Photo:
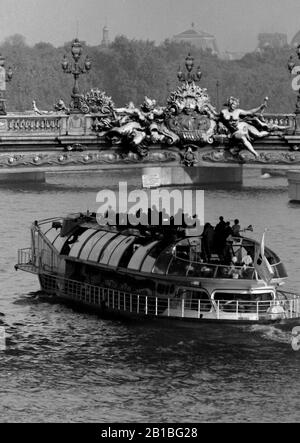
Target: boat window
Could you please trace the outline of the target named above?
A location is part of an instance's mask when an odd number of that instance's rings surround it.
[[[168,269],[168,275],[182,276],[186,276],[190,267],[190,265],[188,261],[183,260],[173,257],[173,258],[170,265]]]
[[[106,232],[104,236],[102,236],[93,248],[90,253],[88,257],[88,260],[98,262],[99,257],[102,251],[111,240],[119,234],[111,232]]]
[[[102,251],[101,255],[98,261],[103,264],[108,264],[110,258],[112,254],[117,247],[122,241],[127,239],[128,238],[122,235],[118,235],[118,236],[111,240]]]
[[[78,231],[73,235],[76,237],[69,253],[70,258],[71,257],[78,258],[81,250],[89,238],[93,236],[97,231],[94,229],[86,229],[84,232],[78,235]]]
[[[177,245],[176,246],[176,250],[174,255],[178,258],[184,260],[189,261],[190,259],[190,253],[189,255],[190,249],[188,244],[179,244]]]
[[[88,240],[85,244],[80,253],[80,258],[84,260],[87,260],[89,255],[93,248],[99,240],[101,238],[106,234],[106,231],[96,231],[95,235],[94,235],[88,239]]]
[[[132,257],[133,253],[133,243],[131,243],[127,249],[124,252],[121,258],[120,259],[119,263],[119,267],[126,268],[127,268],[129,262]]]
[[[271,265],[276,264],[277,264],[281,261],[277,254],[276,254],[268,248],[265,248],[265,255]]]
[[[283,263],[280,263],[274,266],[273,265],[273,269],[275,273],[274,279],[275,278],[287,278],[288,276],[288,275],[284,266]]]
[[[125,251],[130,248],[130,247],[134,241],[135,241],[136,237],[132,236],[128,237],[125,237],[125,238],[116,248],[113,252],[111,256],[109,261],[109,265],[117,267],[119,264],[122,258]]]
[[[201,260],[201,238],[197,237],[193,237],[191,238],[182,240],[176,244],[176,246],[174,252],[174,256],[177,258],[188,261],[200,262]]]
[[[236,275],[237,275],[239,279],[248,280],[253,280],[255,277],[254,272],[254,268],[250,266],[251,267],[247,267],[243,268],[242,266],[238,266],[237,268],[236,266]],[[231,268],[230,266],[225,266],[221,265],[217,267],[217,271],[216,278],[223,279],[231,279],[233,278],[233,274],[234,273],[230,272]]]
[[[71,247],[67,247],[68,240],[70,239],[71,235],[70,235],[66,237],[62,237],[58,236],[53,243],[54,248],[55,247],[59,254],[60,254],[64,251],[65,252],[66,250],[69,254],[70,248]],[[68,255],[66,254],[64,253],[64,255]]]
[[[60,244],[62,245],[60,253],[62,255],[69,255],[71,250],[78,241],[78,238],[88,229],[86,228],[80,227],[75,230],[77,231],[73,233],[69,233],[67,236],[63,237],[64,243],[60,242],[59,238],[56,239],[55,244],[58,250]]]
[[[264,293],[240,293],[220,292],[216,292],[214,295],[214,300],[219,301],[217,300],[224,301],[231,301],[229,300],[235,301],[239,300],[240,301],[269,301],[273,299],[273,297],[272,293],[268,292]]]
[[[213,278],[215,274],[216,265],[212,265],[194,262],[188,262],[175,258],[173,258],[168,270],[168,275],[183,275],[189,277],[194,277]]]
[[[39,228],[42,233],[47,234],[48,230],[49,232],[51,228],[52,230],[52,221],[51,223],[47,223],[39,225]]]
[[[51,244],[53,244],[55,240],[56,240],[59,235],[60,237],[60,230],[58,229],[52,228],[46,233],[46,237]]]
[[[150,250],[143,263],[141,268],[141,272],[151,273],[151,272],[156,261],[158,257],[167,246],[168,246],[169,242],[168,243],[164,241],[160,241]]]
[[[167,272],[169,264],[173,257],[173,245],[172,245],[167,248],[161,253],[156,261],[154,266],[152,270],[152,273],[156,274],[165,275]]]
[[[128,269],[139,270],[145,258],[151,250],[157,243],[157,241],[153,241],[155,242],[148,243],[147,245],[143,246],[142,245],[138,246],[136,250],[133,254],[131,259],[130,260],[128,265]]]

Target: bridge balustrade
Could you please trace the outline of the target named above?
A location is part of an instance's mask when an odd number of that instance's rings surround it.
[[[70,130],[72,131],[73,121],[74,116],[65,114],[60,114],[49,112],[48,114],[38,115],[24,112],[25,113],[11,113],[0,117],[0,133],[11,135],[20,133],[21,134],[39,134],[43,133],[48,134],[67,135]],[[84,114],[79,117],[84,121],[80,125],[82,135],[92,135],[96,136],[101,133],[103,114]],[[271,114],[264,114],[263,117],[265,123],[288,127],[282,132],[293,133],[296,129],[296,114]],[[103,131],[105,131],[103,125]]]
[[[40,116],[32,115],[25,115],[9,115],[0,118],[0,132],[4,134],[11,135],[24,134],[39,135],[43,134],[50,135],[52,134],[57,135],[62,135],[66,132],[66,128],[68,116],[56,115],[38,115]]]
[[[296,129],[296,115],[294,114],[284,114],[268,113],[264,113],[263,116],[264,120],[267,124],[271,124],[288,127],[288,129],[286,129],[282,132],[294,132]]]

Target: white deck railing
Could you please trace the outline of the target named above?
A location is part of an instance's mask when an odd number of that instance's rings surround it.
[[[48,292],[58,296],[96,307],[100,307],[104,310],[129,313],[155,317],[203,318],[225,320],[272,320],[280,318],[285,319],[300,318],[300,296],[294,296],[286,300],[255,301],[251,300],[211,300],[166,298],[127,292],[116,289],[111,289],[44,273],[40,275],[43,289]]]

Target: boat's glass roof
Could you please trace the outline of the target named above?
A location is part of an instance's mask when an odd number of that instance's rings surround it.
[[[86,231],[81,234],[75,242],[71,246],[71,248],[69,253],[69,257],[80,258],[80,255],[81,251],[85,245],[85,244],[89,239],[95,235],[97,231],[94,229],[87,229]]]
[[[44,228],[45,235],[48,239],[60,253],[65,250],[64,245],[69,244],[69,256],[74,258],[107,265],[124,267],[131,270],[163,275],[186,276],[195,276],[205,272],[199,268],[204,264],[199,260],[201,252],[201,237],[191,237],[180,240],[169,239],[165,237],[156,240],[150,237],[140,237],[134,234],[108,231],[87,227],[81,227],[77,233],[64,237],[60,237],[60,229],[51,228]],[[259,244],[255,239],[241,238],[233,241],[232,249],[234,254],[241,259],[246,254],[250,254],[253,258],[255,249]],[[265,253],[271,265],[280,264],[280,258],[266,246]],[[207,269],[222,265],[216,261],[216,263],[211,262],[205,271],[208,275],[213,273]]]
[[[99,263],[104,264],[109,264],[109,261],[111,256],[114,251],[127,237],[122,235],[118,235],[110,241],[102,251],[101,255],[99,259]]]
[[[93,249],[97,243],[106,233],[107,232],[101,231],[96,231],[96,232],[93,236],[89,237],[89,238],[81,250],[80,254],[80,258],[83,260],[87,260]]]
[[[112,239],[116,237],[118,235],[115,233],[109,232],[105,232],[105,233],[98,241],[94,246],[89,255],[88,258],[89,261],[98,262],[99,259],[103,250],[108,246]]]
[[[60,231],[59,229],[51,228],[46,231],[46,236],[49,241],[53,244],[56,239],[60,236]]]
[[[119,266],[120,261],[126,251],[131,247],[134,242],[136,238],[137,237],[131,236],[129,237],[125,237],[120,244],[118,244],[114,251],[112,253],[109,260],[109,265],[116,267]]]
[[[139,271],[143,262],[151,250],[158,242],[159,241],[153,241],[143,246],[141,245],[137,245],[136,251],[134,252],[130,261],[128,265],[128,269],[137,270]]]

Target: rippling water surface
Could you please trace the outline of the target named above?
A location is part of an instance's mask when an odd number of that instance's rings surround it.
[[[84,314],[63,306],[48,303],[40,294],[37,279],[29,274],[14,271],[17,248],[30,246],[29,226],[33,220],[89,209],[96,210],[96,192],[103,187],[115,187],[119,179],[117,174],[88,176],[79,175],[52,175],[46,185],[0,187],[1,203],[0,233],[1,237],[0,266],[1,285],[0,302],[0,323],[6,327],[7,349],[1,352],[0,369],[0,420],[14,422],[186,422],[229,421],[300,421],[299,401],[300,393],[300,353],[291,349],[291,327],[267,326],[203,326],[196,328],[163,326],[158,323],[123,322],[101,319],[93,315]],[[215,223],[221,214],[227,219],[240,218],[243,226],[253,223],[258,238],[265,227],[269,227],[267,242],[283,259],[289,272],[289,286],[300,290],[300,206],[288,203],[286,180],[282,178],[261,180],[258,173],[250,172],[246,176],[243,190],[208,190],[205,195],[205,220]],[[126,178],[133,186],[137,178],[129,171]]]

